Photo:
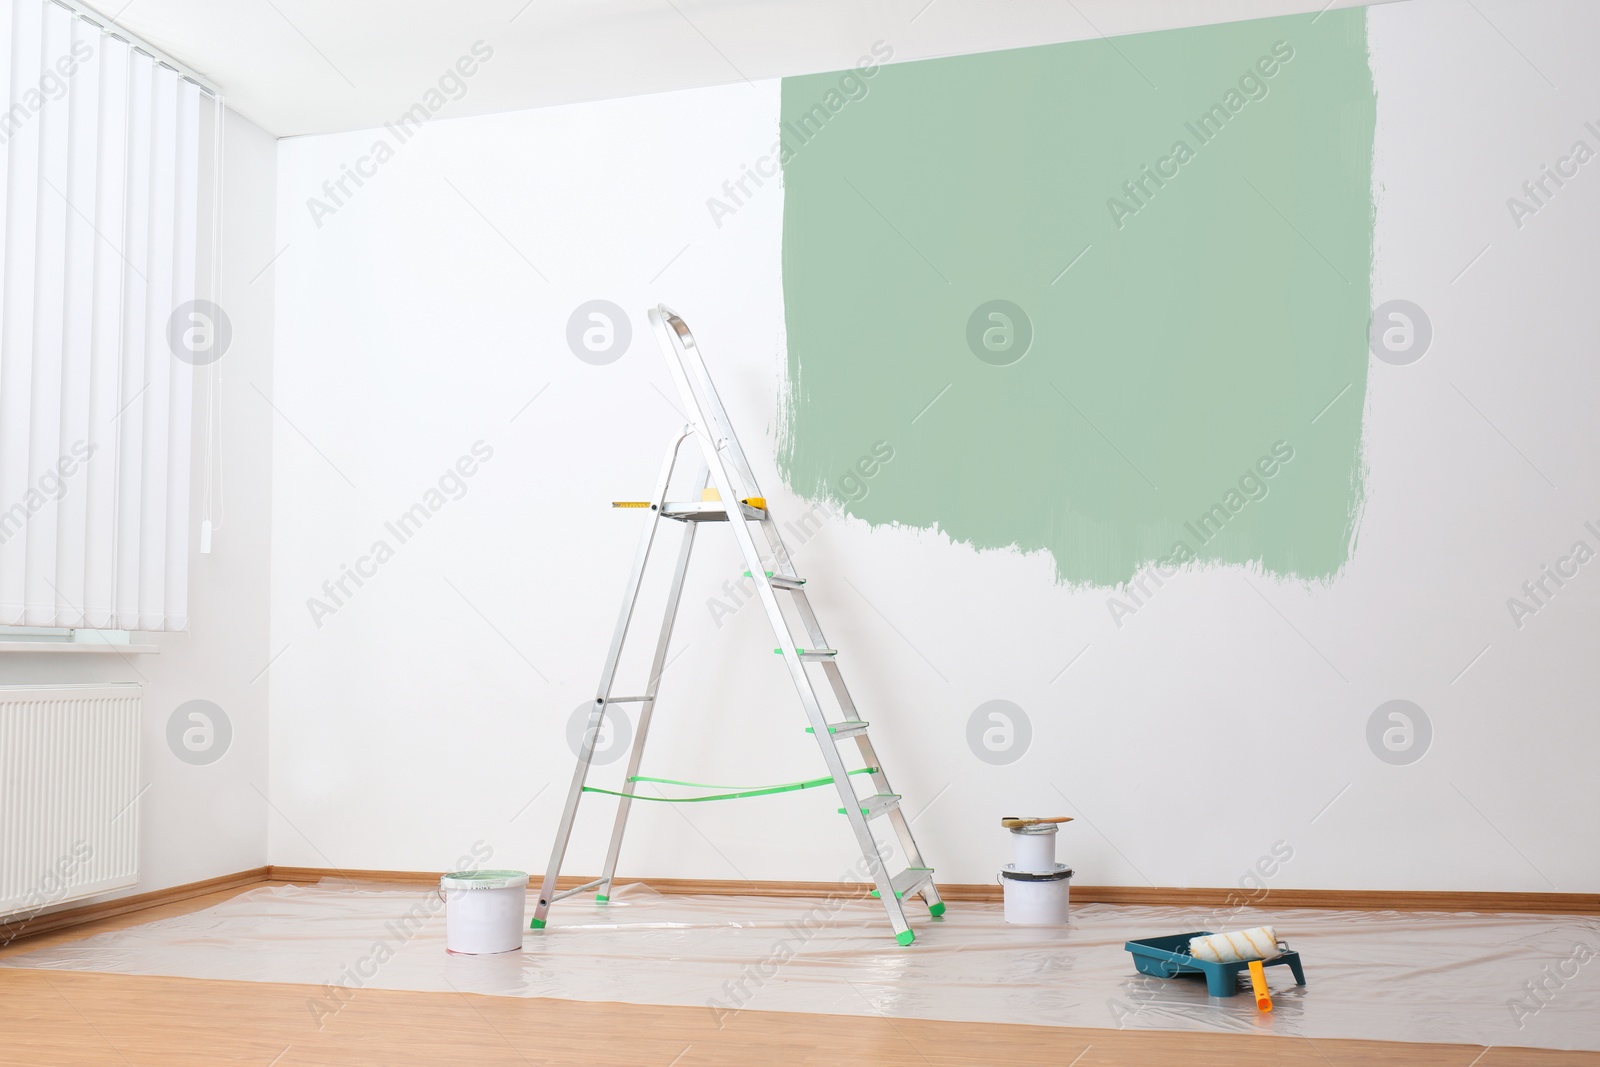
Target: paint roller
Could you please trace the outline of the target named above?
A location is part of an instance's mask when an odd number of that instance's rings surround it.
[[[1231,933],[1212,934],[1194,938],[1190,941],[1188,954],[1196,959],[1217,963],[1234,963],[1275,958],[1283,953],[1278,946],[1274,929],[1270,925]]]
[[[1253,994],[1259,1011],[1269,1012],[1273,1010],[1273,1004],[1265,979],[1263,961],[1282,955],[1273,927],[1259,927],[1236,932],[1208,935],[1191,939],[1188,954],[1197,959],[1217,963],[1247,962]]]

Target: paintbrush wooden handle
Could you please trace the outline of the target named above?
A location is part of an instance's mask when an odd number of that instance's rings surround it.
[[[1043,824],[1060,824],[1073,821],[1073,817],[1046,817],[1034,818],[1002,817],[1002,826],[1006,828],[1018,828],[1030,825]]]

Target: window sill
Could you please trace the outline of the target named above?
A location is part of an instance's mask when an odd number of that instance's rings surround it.
[[[158,644],[120,644],[107,642],[0,640],[0,654],[11,653],[76,653],[99,654],[113,653],[130,654],[155,654],[161,652]]]
[[[162,651],[162,646],[135,642],[126,630],[76,630],[21,627],[7,627],[0,631],[0,653],[44,653],[48,654],[71,653],[122,653],[144,656]]]

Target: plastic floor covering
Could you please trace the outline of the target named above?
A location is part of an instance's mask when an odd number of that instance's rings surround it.
[[[444,951],[444,904],[432,890],[333,885],[253,889],[214,907],[1,959],[0,966],[304,984],[321,988],[306,1003],[312,1014],[333,1014],[362,987],[702,1007],[714,1012],[761,1010],[1082,1027],[1199,1031],[1600,1050],[1600,922],[1595,917],[1268,909],[1214,910],[1092,904],[1073,907],[1066,928],[1008,927],[997,904],[953,903],[940,921],[913,905],[914,945],[897,947],[876,902],[660,895],[641,885],[625,887],[605,906],[577,897],[555,905],[549,930],[527,933],[523,951],[491,956],[458,956]],[[1286,966],[1267,969],[1276,1010],[1259,1013],[1245,983],[1237,996],[1211,999],[1200,978],[1157,979],[1137,974],[1123,945],[1130,938],[1269,925],[1302,956],[1308,985],[1296,988]]]

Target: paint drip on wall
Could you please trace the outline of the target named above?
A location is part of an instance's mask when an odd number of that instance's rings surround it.
[[[1376,106],[1361,8],[879,67],[842,85],[840,73],[784,79],[781,124],[785,191],[783,263],[788,359],[778,462],[800,495],[830,498],[869,523],[933,528],[980,549],[1048,550],[1061,582],[1118,586],[1148,564],[1231,563],[1307,580],[1331,579],[1351,556],[1363,499],[1362,438],[1374,217],[1370,170]],[[861,458],[887,450],[894,460],[854,475]]]

